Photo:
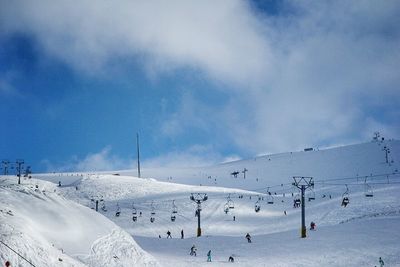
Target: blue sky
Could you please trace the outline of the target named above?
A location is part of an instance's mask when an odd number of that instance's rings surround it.
[[[142,158],[145,165],[193,165],[214,163],[262,154],[298,150],[307,147],[323,147],[369,141],[374,131],[380,131],[385,137],[398,139],[400,134],[400,54],[398,49],[400,41],[399,1],[241,1],[237,0],[215,1],[155,1],[151,2],[121,1],[117,3],[82,1],[78,4],[67,1],[54,2],[45,0],[33,3],[0,0],[0,109],[3,119],[0,135],[0,158],[12,160],[22,158],[36,171],[121,169],[135,165],[135,134],[140,133]]]

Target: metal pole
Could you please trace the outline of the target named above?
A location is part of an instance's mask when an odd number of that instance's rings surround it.
[[[24,162],[23,160],[17,160],[16,163],[18,165],[17,169],[18,173],[18,184],[20,184],[21,172],[21,165],[25,163]]]
[[[305,238],[306,236],[305,216],[305,190],[310,187],[314,186],[313,178],[311,177],[307,177],[295,176],[293,177],[294,181],[293,185],[300,189],[301,191],[301,238]]]
[[[301,185],[301,203],[302,219],[301,218],[302,223],[301,230],[301,238],[305,238],[306,236],[305,216],[305,196],[304,198],[305,192],[305,185]]]
[[[200,201],[198,201],[198,206],[197,211],[198,215],[197,213],[198,217],[198,226],[197,233],[197,237],[200,237],[201,236],[201,232],[200,219],[201,208],[200,207]]]
[[[141,177],[140,170],[140,157],[139,142],[139,135],[137,132],[137,159],[138,163],[137,161],[138,167],[138,175],[139,179]]]

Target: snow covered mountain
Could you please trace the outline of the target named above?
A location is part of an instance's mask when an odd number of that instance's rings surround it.
[[[9,260],[16,266],[30,266],[10,249],[10,247],[37,266],[182,266],[225,265],[232,254],[238,266],[371,266],[378,265],[377,259],[382,256],[387,266],[400,266],[400,235],[398,228],[400,221],[400,176],[399,171],[400,141],[386,140],[329,149],[286,153],[264,156],[207,167],[189,168],[147,168],[142,170],[142,174],[149,178],[134,178],[135,171],[117,171],[106,173],[63,173],[37,174],[31,179],[22,179],[22,185],[17,185],[15,177],[1,177],[0,209],[1,239],[9,248],[0,243],[1,261]],[[307,238],[299,238],[301,210],[292,206],[299,197],[299,190],[292,185],[293,176],[312,176],[315,188],[306,190],[306,223],[317,222],[317,231],[307,231]],[[197,229],[196,205],[189,197],[198,193],[207,194],[208,198],[202,205],[201,217],[202,237],[196,237]],[[194,244],[197,248],[197,257],[189,256],[189,250]],[[206,263],[206,252],[212,250],[213,263]],[[341,204],[344,197],[348,197],[350,203],[345,208]],[[252,243],[248,243],[244,237],[246,233],[252,234]],[[166,239],[166,231],[172,232],[172,239]],[[255,211],[256,206],[260,206],[260,212]],[[185,239],[180,238],[183,229]]]

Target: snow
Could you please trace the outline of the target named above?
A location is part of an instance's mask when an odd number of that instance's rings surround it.
[[[142,171],[148,178],[133,177],[135,170],[95,173],[61,173],[35,174],[32,179],[22,179],[22,185],[15,185],[16,178],[11,176],[1,177],[0,196],[1,210],[0,217],[2,240],[19,251],[37,266],[148,266],[222,266],[228,264],[243,266],[377,266],[379,257],[385,259],[385,266],[400,266],[400,235],[398,226],[400,222],[400,178],[399,169],[400,141],[388,140],[322,150],[283,153],[199,168],[149,168]],[[300,238],[301,208],[293,208],[293,200],[298,194],[298,189],[291,185],[293,175],[312,176],[315,182],[314,191],[306,190],[306,226],[313,220],[317,225],[316,231],[307,230],[307,238]],[[195,215],[196,204],[189,197],[198,193],[208,194],[208,200],[202,203],[201,222],[203,236],[196,238],[197,222]],[[16,265],[25,266],[20,258],[0,244],[1,261],[10,260]],[[347,207],[340,206],[345,189],[348,184],[350,202]],[[384,145],[390,147],[391,152],[388,164],[382,149]],[[170,221],[173,202],[178,209],[175,222]],[[224,206],[230,198],[235,207],[224,214]],[[371,186],[373,197],[365,197],[366,183]],[[197,246],[197,257],[189,256],[191,245]],[[206,252],[212,249],[213,261],[207,264]],[[253,242],[248,244],[244,237],[246,233],[251,233]],[[99,211],[95,212],[93,200],[99,200]],[[260,212],[255,212],[254,207],[257,200],[261,207]],[[132,219],[134,206],[138,216],[136,223]],[[166,239],[166,231],[171,231],[173,239]],[[234,255],[235,263],[229,263],[227,258]],[[234,171],[240,172],[236,179],[230,174]],[[245,167],[248,171],[245,178],[241,172]],[[100,209],[103,202],[107,208],[106,212]],[[185,238],[180,238],[180,230],[184,230]],[[316,200],[308,201],[308,197],[314,195]],[[120,209],[120,215],[116,216],[117,205]],[[149,222],[152,215],[155,219],[154,223]],[[266,203],[273,198],[274,204]]]
[[[116,246],[109,248],[103,244],[107,240],[120,240],[114,244],[130,249],[130,252],[119,256],[120,261],[115,264],[108,264],[108,266],[132,266],[127,261],[139,263],[143,265],[155,266],[156,262],[141,249],[132,238],[112,222],[88,208],[60,196],[55,185],[51,183],[32,179],[24,181],[21,185],[13,184],[11,177],[2,178],[0,193],[1,212],[0,216],[2,241],[12,247],[27,258],[37,266],[53,266],[61,259],[64,266],[87,266],[83,263],[93,266],[99,266],[98,264],[90,265],[92,262],[97,263],[105,257],[112,259]],[[22,262],[15,254],[5,249],[4,244],[1,249],[1,259],[4,263],[6,259],[12,262]],[[99,253],[98,248],[102,249],[103,253]],[[144,260],[140,262],[135,258]],[[117,237],[125,237],[120,239]]]

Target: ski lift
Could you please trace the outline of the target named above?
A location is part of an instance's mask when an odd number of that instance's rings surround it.
[[[150,216],[151,214],[150,218],[150,222],[153,223],[155,220],[155,213],[156,215],[155,210],[153,203],[152,201],[151,206],[151,212]]]
[[[176,205],[175,204],[175,200],[173,200],[172,207],[172,213],[176,214],[177,212],[178,214],[178,210]]]
[[[365,183],[365,197],[373,197],[373,192],[372,188],[369,184]]]
[[[117,217],[119,217],[121,212],[120,211],[120,207],[118,203],[117,204],[117,209],[115,215]]]
[[[346,187],[346,191],[343,193],[342,198],[342,202],[341,206],[342,206],[346,207],[349,203],[349,190],[347,184],[345,185]]]
[[[224,206],[224,210],[225,214],[228,214],[229,210],[229,206],[227,202]]]
[[[310,189],[311,191],[308,196],[308,201],[316,200],[315,199],[315,193],[313,189],[312,188]]]
[[[137,211],[134,205],[134,202],[132,205],[132,213],[133,217],[132,215],[132,219],[135,223],[137,220]]]
[[[257,200],[255,204],[255,212],[259,212],[261,208],[261,207],[258,200]]]
[[[102,211],[107,212],[107,208],[106,207],[105,202],[102,198],[100,201],[102,204],[102,208],[101,206]]]
[[[267,195],[268,193],[267,198],[267,204],[274,204],[274,198],[269,190],[269,187],[267,190]]]
[[[176,214],[178,213],[177,208],[177,206],[175,204],[175,200],[173,200],[172,207],[171,220],[173,223],[176,219]]]
[[[230,195],[228,195],[227,200],[227,204],[229,209],[234,209],[234,203],[232,199],[231,201]]]
[[[267,204],[274,204],[274,199],[272,195],[268,195],[270,196],[267,196]]]

